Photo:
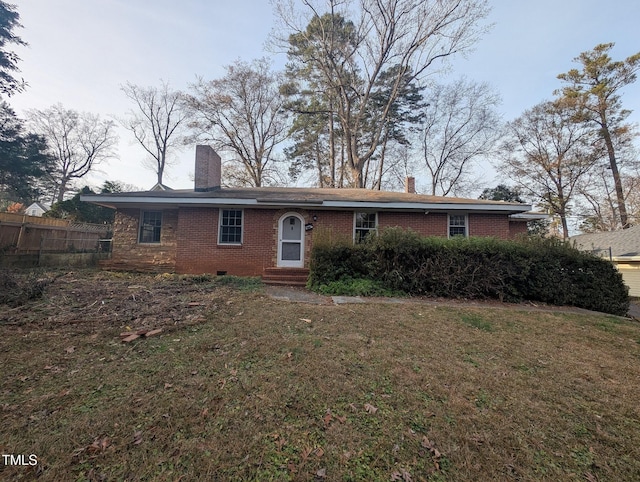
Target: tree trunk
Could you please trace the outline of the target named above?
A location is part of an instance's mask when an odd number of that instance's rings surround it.
[[[334,129],[333,104],[330,100],[329,129],[329,159],[330,181],[330,185],[331,189],[336,187],[336,160],[335,158],[336,150],[335,148]]]
[[[315,155],[316,167],[318,175],[318,183],[320,188],[325,188],[325,181],[323,173],[322,164],[322,154],[320,148],[318,140],[314,143],[315,151]]]
[[[379,164],[378,168],[377,177],[374,184],[374,189],[381,190],[382,179],[384,172],[384,165],[386,150],[389,138],[389,130],[387,129],[385,133],[384,138],[382,142],[382,146]]]
[[[162,185],[164,168],[164,158],[162,157],[162,153],[160,153],[157,159],[157,181],[159,185]]]
[[[566,215],[565,213],[561,213],[560,216],[562,225],[563,233],[563,240],[566,240],[568,237],[568,227]]]
[[[352,168],[353,183],[353,187],[359,189],[364,188],[363,179],[364,181],[362,170],[357,168],[357,167]]]
[[[64,201],[64,196],[66,192],[67,180],[63,178],[60,183],[56,197],[56,202],[60,202]]]
[[[626,229],[630,227],[626,208],[625,198],[616,158],[612,139],[604,113],[601,113],[602,131],[602,135],[604,139],[608,154],[609,162],[613,177],[621,224],[623,229]]]

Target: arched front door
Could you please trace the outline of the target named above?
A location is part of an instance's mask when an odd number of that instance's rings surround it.
[[[278,267],[304,267],[304,221],[302,217],[295,213],[288,213],[280,218],[278,225]]]

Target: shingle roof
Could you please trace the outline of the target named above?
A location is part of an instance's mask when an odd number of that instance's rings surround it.
[[[40,202],[36,201],[27,207],[26,210],[29,210],[30,207],[36,206],[40,208],[43,212],[47,212],[51,209],[50,208]]]
[[[191,190],[149,191],[126,193],[114,193],[82,196],[82,200],[113,206],[143,202],[147,203],[155,201],[165,204],[197,203],[208,204],[220,204],[238,202],[266,207],[270,205],[292,205],[326,207],[339,205],[350,206],[366,205],[390,206],[405,206],[414,205],[419,209],[429,206],[445,205],[450,206],[455,205],[456,209],[481,209],[507,211],[514,213],[529,211],[532,207],[528,204],[437,196],[398,192],[379,191],[363,189],[299,188],[261,187],[259,188],[224,188],[202,192]]]
[[[584,234],[571,237],[570,240],[575,242],[577,248],[586,251],[594,251],[597,255],[603,252],[608,253],[611,248],[611,256],[616,257],[640,256],[640,225],[623,230],[608,232],[603,232]]]

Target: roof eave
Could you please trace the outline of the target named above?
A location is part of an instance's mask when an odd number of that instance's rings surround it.
[[[242,206],[268,208],[295,207],[308,207],[330,209],[371,209],[401,211],[465,211],[500,212],[509,214],[522,213],[531,209],[531,205],[521,204],[517,205],[506,204],[467,203],[399,202],[351,201],[319,200],[304,200],[298,201],[243,198],[210,198],[190,197],[120,196],[116,198],[106,195],[83,195],[80,200],[112,208],[123,207],[132,207],[144,205],[171,206]]]
[[[625,263],[640,263],[640,256],[635,255],[633,256],[612,256],[611,260],[616,262]]]
[[[517,212],[517,213],[510,215],[510,219],[516,221],[527,221],[544,220],[549,219],[549,215],[543,213],[523,212]]]

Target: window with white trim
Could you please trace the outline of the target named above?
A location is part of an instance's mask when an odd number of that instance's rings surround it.
[[[160,211],[142,211],[139,226],[139,243],[152,244],[161,242],[162,212]]]
[[[464,215],[449,215],[449,237],[460,236],[466,237],[468,235],[467,216],[463,214]]]
[[[355,212],[355,218],[354,239],[356,243],[360,243],[364,241],[367,236],[371,234],[376,232],[377,228],[377,213],[365,212]]]
[[[219,237],[218,240],[219,244],[242,244],[242,238],[243,211],[239,209],[220,209]]]

